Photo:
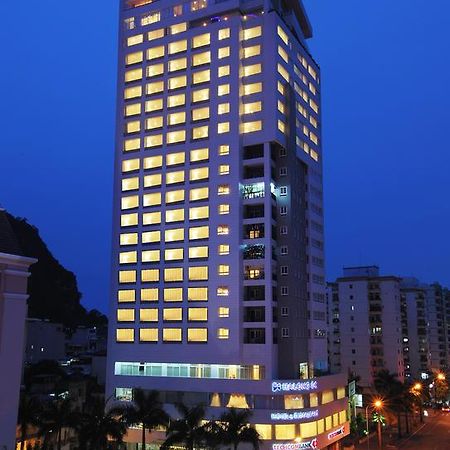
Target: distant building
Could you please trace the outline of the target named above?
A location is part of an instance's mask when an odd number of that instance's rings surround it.
[[[377,372],[384,369],[396,374],[400,381],[404,379],[403,345],[401,323],[400,278],[393,276],[380,276],[378,266],[344,268],[343,277],[337,279],[335,283],[329,284],[328,300],[329,332],[329,359],[331,370],[335,372],[343,372],[359,376],[361,386],[370,386],[373,382]]]
[[[0,448],[6,450],[15,450],[16,423],[17,419],[25,340],[25,320],[27,312],[27,282],[29,275],[29,267],[37,261],[24,256],[4,210],[0,208]]]

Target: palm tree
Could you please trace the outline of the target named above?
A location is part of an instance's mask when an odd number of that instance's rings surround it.
[[[61,450],[62,444],[62,432],[64,428],[75,428],[79,420],[80,415],[73,410],[71,398],[69,397],[61,399],[59,398],[48,404],[44,409],[42,419],[42,432],[45,437],[44,444],[48,442],[49,438],[56,436],[57,446],[57,450]]]
[[[155,391],[146,392],[141,389],[136,389],[133,393],[133,400],[130,406],[125,409],[123,416],[128,426],[138,425],[142,425],[142,449],[145,450],[146,442],[146,431],[149,430],[150,432],[160,426],[167,426],[169,421],[169,417],[163,409],[162,404],[159,399],[159,393]]]
[[[219,430],[219,440],[223,445],[232,446],[234,450],[237,450],[240,443],[248,443],[252,445],[254,450],[258,450],[260,443],[260,437],[257,431],[249,426],[249,420],[251,416],[251,412],[247,409],[243,410],[239,410],[234,408],[230,408],[229,411],[223,414],[220,419]]]
[[[111,438],[117,442],[122,443],[123,436],[126,434],[127,428],[126,424],[121,415],[124,411],[121,409],[112,409],[105,412],[105,407],[103,402],[99,400],[95,400],[87,407],[81,418],[80,424],[77,427],[77,433],[79,437],[80,449],[85,450],[91,449],[94,450],[104,450],[108,449],[108,443]]]
[[[205,407],[202,405],[198,405],[190,408],[180,402],[176,407],[181,416],[181,418],[171,421],[166,433],[167,437],[165,442],[161,445],[161,450],[166,450],[172,446],[178,444],[182,444],[188,450],[192,450],[197,446],[202,446],[209,442],[214,437],[211,431],[211,423],[203,423],[205,415]]]
[[[41,424],[40,420],[42,415],[42,405],[37,399],[30,397],[24,393],[21,396],[20,400],[19,409],[18,422],[20,426],[20,443],[20,450],[24,450],[26,440],[28,436],[28,432],[29,426],[35,426],[39,428]]]

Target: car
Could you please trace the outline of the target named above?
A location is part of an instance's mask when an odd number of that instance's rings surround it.
[[[444,405],[445,406],[442,406],[441,410],[443,411],[441,412],[450,413],[450,406],[446,405]]]

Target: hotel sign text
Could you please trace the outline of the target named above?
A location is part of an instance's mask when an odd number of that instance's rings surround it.
[[[318,382],[315,380],[304,380],[306,381],[284,382],[272,381],[272,393],[281,392],[293,392],[297,393],[314,391],[318,389]]]

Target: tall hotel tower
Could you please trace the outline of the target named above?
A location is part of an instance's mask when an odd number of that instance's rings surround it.
[[[133,388],[158,389],[169,411],[174,402],[208,405],[208,418],[218,417],[226,407],[251,408],[253,424],[262,436],[264,448],[333,448],[348,433],[346,376],[327,376],[327,344],[323,241],[322,167],[319,69],[309,52],[306,40],[312,36],[310,24],[300,0],[121,0],[114,200],[113,253],[108,375],[108,393],[122,399],[131,399]]]

